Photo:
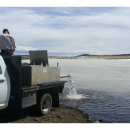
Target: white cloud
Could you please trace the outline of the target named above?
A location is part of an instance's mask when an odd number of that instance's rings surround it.
[[[16,51],[27,51],[34,50],[38,50],[36,48],[23,46],[17,46]]]
[[[18,46],[17,51],[27,51],[30,49],[45,49],[51,52],[78,52],[76,53],[83,52],[88,52],[92,54],[111,54],[130,53],[130,44],[129,46],[130,39],[130,35],[129,37],[130,31],[130,8],[117,8],[116,10],[94,14],[86,15],[79,15],[75,13],[73,8],[73,10],[61,9],[55,8],[55,12],[62,12],[68,15],[55,15],[42,13],[38,14],[35,10],[29,9],[14,8],[4,9],[4,11],[0,12],[0,30],[3,30],[3,28],[8,28],[11,34],[15,39]],[[72,15],[69,15],[69,11],[70,13]]]

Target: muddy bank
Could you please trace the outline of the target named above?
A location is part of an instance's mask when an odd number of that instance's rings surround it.
[[[43,116],[39,116],[33,111],[29,109],[21,110],[23,111],[18,111],[16,112],[17,111],[4,115],[0,116],[0,123],[89,123],[91,122],[90,118],[88,114],[83,114],[83,112],[77,109],[70,107],[65,107],[61,106],[58,108],[52,108],[51,112],[47,115]]]

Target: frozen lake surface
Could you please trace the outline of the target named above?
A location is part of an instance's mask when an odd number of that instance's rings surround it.
[[[60,101],[62,105],[72,106],[82,110],[86,113],[87,113],[95,120],[103,119],[104,122],[117,122],[121,123],[126,122],[124,123],[130,122],[130,100],[129,102],[130,96],[130,60],[115,60],[95,59],[49,59],[49,64],[52,68],[57,66],[57,62],[59,63],[59,67],[61,67],[61,74],[69,74],[71,75],[73,79],[78,93],[83,95],[85,98],[77,100],[69,100],[66,95],[69,93],[68,84],[65,85],[64,93],[60,95]],[[68,80],[67,78],[63,80]]]

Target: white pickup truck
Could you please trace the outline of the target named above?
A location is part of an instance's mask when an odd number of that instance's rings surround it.
[[[0,110],[5,109],[8,105],[9,100],[10,96],[11,89],[10,80],[6,66],[6,65],[1,55],[0,57]]]
[[[0,55],[0,110],[5,109],[10,107],[16,109],[14,108],[19,108],[21,109],[33,106],[36,106],[38,111],[41,115],[44,115],[49,113],[51,109],[51,107],[59,107],[59,93],[62,93],[64,86],[64,85],[66,81],[57,81],[53,82],[41,83],[31,86],[26,86],[22,85],[22,78],[23,77],[22,74],[23,70],[22,69],[21,56],[16,56]]]

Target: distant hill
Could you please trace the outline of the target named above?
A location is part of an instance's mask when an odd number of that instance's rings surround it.
[[[76,56],[74,57],[85,56],[98,56],[96,55],[87,54],[83,54],[81,55]]]
[[[87,54],[84,54],[80,55],[74,57],[86,56],[129,56],[130,54],[121,54],[109,55],[95,55]]]
[[[84,54],[80,55],[76,56],[76,57],[83,56],[90,56],[90,54]]]

